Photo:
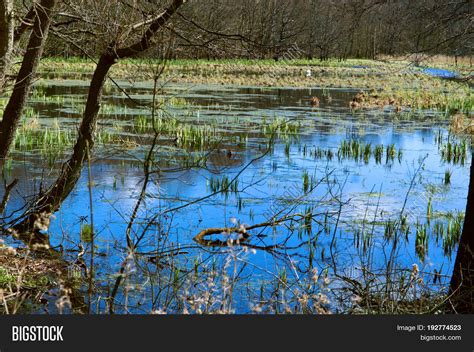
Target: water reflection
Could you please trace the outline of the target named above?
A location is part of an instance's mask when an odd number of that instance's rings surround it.
[[[143,290],[147,292],[145,269],[150,263],[163,269],[176,259],[212,257],[236,241],[253,252],[247,259],[251,264],[242,269],[242,275],[250,277],[250,285],[257,285],[285,267],[297,276],[310,256],[321,270],[326,270],[336,262],[341,271],[359,266],[365,253],[360,237],[371,231],[372,259],[381,269],[387,260],[387,226],[404,208],[411,226],[405,241],[397,244],[397,261],[408,268],[415,263],[443,274],[451,273],[452,260],[438,240],[431,236],[424,256],[420,257],[415,244],[419,226],[438,220],[444,221],[452,214],[465,210],[469,168],[465,165],[452,165],[441,160],[437,137],[448,134],[447,126],[433,113],[414,115],[405,120],[388,111],[350,111],[348,104],[355,92],[348,90],[239,88],[219,86],[168,86],[166,96],[178,96],[186,101],[186,105],[169,107],[175,117],[197,126],[216,120],[223,137],[208,155],[205,165],[175,171],[164,161],[175,157],[172,140],[164,139],[155,156],[156,164],[144,207],[139,210],[132,238],[144,237],[137,250],[145,261],[142,269],[136,269],[137,300],[142,306],[128,309],[137,312],[153,307],[151,300],[139,301]],[[99,147],[92,166],[94,209],[89,208],[88,178],[85,169],[73,192],[55,215],[48,233],[52,248],[62,248],[65,260],[74,261],[81,244],[81,226],[89,222],[92,212],[95,220],[97,296],[103,295],[126,257],[125,235],[128,221],[138,198],[143,180],[142,160],[148,139],[134,132],[134,118],[148,113],[111,88],[105,96],[104,103],[114,107],[112,113],[102,113],[101,128],[121,126],[116,133],[132,138],[142,146],[125,151]],[[22,208],[57,176],[62,157],[48,167],[37,153],[16,151],[6,177],[20,180],[5,213],[12,214]],[[75,128],[79,121],[81,103],[87,90],[88,81],[55,81],[43,81],[39,89],[44,96],[59,96],[65,100],[51,101],[32,100],[31,107],[38,112],[42,124],[48,124],[48,119],[58,119],[62,128]],[[314,157],[318,149],[337,151],[344,140],[355,140],[373,146],[391,146],[403,152],[403,157],[385,162],[320,158]],[[298,138],[287,140],[277,138],[268,155],[259,159],[267,145],[258,132],[261,125],[275,116],[302,122]],[[151,101],[151,82],[132,84],[120,82],[139,103]],[[196,243],[192,240],[205,228],[248,228],[261,222],[267,225],[246,231],[235,237],[235,231],[211,231],[215,237]],[[223,179],[239,179],[234,191],[209,196]],[[304,215],[279,223],[266,223],[272,218],[286,214],[290,210]],[[316,109],[309,104],[312,96],[322,97],[320,107]],[[243,312],[249,310],[242,294],[236,305]],[[442,184],[446,168],[452,173],[450,185]],[[312,209],[312,218],[304,227],[307,209]],[[305,176],[310,184],[311,192],[305,190]],[[80,108],[74,112],[69,98]],[[123,301],[125,293],[120,293],[115,299]],[[427,207],[434,215],[427,220]],[[174,256],[163,256],[163,248]],[[97,309],[106,305],[100,300]]]

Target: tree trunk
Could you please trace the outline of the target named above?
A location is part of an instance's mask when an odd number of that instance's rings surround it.
[[[20,22],[14,31],[13,41],[13,45],[16,46],[22,38],[23,34],[27,32],[33,26],[36,14],[36,9],[34,5],[35,4],[33,4],[25,15],[20,21]]]
[[[465,218],[462,235],[460,241],[450,285],[450,293],[453,297],[451,301],[453,307],[457,313],[474,313],[474,225],[474,159],[471,165],[470,181]]]
[[[4,159],[8,154],[24,109],[30,89],[33,83],[34,77],[43,51],[51,21],[51,15],[57,4],[58,0],[42,0],[36,7],[37,14],[24,58],[12,93],[3,114],[3,119],[0,123],[0,159]]]
[[[5,77],[8,71],[10,65],[11,55],[13,47],[14,20],[13,15],[13,0],[0,0],[0,94],[4,85],[5,81]]]
[[[129,46],[117,49],[113,45],[109,46],[101,56],[95,70],[89,87],[89,91],[85,110],[72,156],[63,166],[61,174],[51,188],[47,191],[45,195],[39,197],[36,203],[22,222],[15,226],[15,230],[22,233],[33,231],[33,235],[42,229],[37,227],[38,219],[43,219],[40,224],[44,223],[44,219],[48,219],[47,222],[49,225],[49,218],[54,212],[58,210],[63,202],[74,188],[81,174],[84,161],[88,152],[92,149],[94,142],[94,138],[103,90],[107,75],[111,67],[121,58],[125,58],[134,56],[148,49],[151,44],[151,40],[154,35],[171,17],[181,5],[185,3],[185,0],[174,0],[171,6],[163,13],[152,22],[139,41]]]
[[[66,198],[75,186],[80,176],[83,164],[88,151],[93,147],[94,142],[94,138],[103,90],[109,70],[116,61],[115,53],[109,48],[100,58],[91,81],[83,119],[80,126],[76,143],[71,157],[63,166],[61,174],[52,187],[36,204],[34,212],[37,214],[43,213],[48,216],[58,210],[61,204]],[[33,214],[28,219],[21,224],[17,229],[21,231],[28,229],[34,229],[33,225],[36,220],[37,216]]]

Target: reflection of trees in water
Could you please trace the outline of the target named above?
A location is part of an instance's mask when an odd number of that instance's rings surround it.
[[[352,251],[337,243],[331,243],[325,253],[321,251],[323,244],[317,240],[333,237],[336,232],[338,212],[332,213],[326,227],[321,227],[323,214],[311,213],[310,218],[313,225],[313,235],[302,238],[299,244],[294,244],[294,239],[301,235],[298,229],[307,224],[306,214],[297,214],[293,208],[302,204],[303,200],[293,199],[291,206],[287,204],[281,211],[288,212],[288,218],[276,220],[266,223],[225,228],[204,229],[197,240],[199,246],[180,247],[172,245],[172,241],[162,239],[163,248],[155,253],[132,254],[139,250],[139,244],[131,253],[125,246],[124,255],[129,256],[122,272],[125,279],[119,284],[115,298],[117,311],[124,309],[122,300],[126,294],[130,302],[129,310],[133,307],[132,291],[122,285],[129,285],[131,279],[135,274],[126,274],[132,260],[134,267],[139,268],[141,277],[150,277],[150,280],[159,281],[163,271],[193,272],[188,265],[180,266],[181,258],[203,251],[215,252],[213,256],[226,256],[229,251],[255,251],[265,252],[283,267],[287,268],[288,272],[283,285],[280,278],[275,278],[266,288],[277,286],[300,285],[299,279],[309,276],[316,267],[319,271],[330,268],[331,285],[341,286],[332,291],[337,302],[350,310],[355,308],[346,303],[365,298],[370,297],[370,306],[373,311],[386,309],[380,303],[384,300],[377,295],[386,290],[384,299],[400,297],[400,292],[404,292],[404,301],[395,306],[402,311],[410,309],[411,285],[419,285],[414,278],[408,286],[400,288],[393,283],[403,281],[403,271],[411,279],[415,273],[392,264],[390,271],[384,271],[370,263],[370,255],[363,258],[367,261],[357,270],[348,274],[344,268],[350,267],[357,263],[357,258],[348,256]],[[465,265],[462,272],[454,272],[452,279],[452,287],[456,287],[462,282],[461,289],[455,292],[464,292],[464,297],[471,295],[469,277],[469,266],[472,260],[467,246],[466,250],[458,252],[456,265]],[[149,237],[154,227],[165,227],[162,218],[165,214],[157,212],[155,219],[148,219],[149,225],[140,224],[139,228],[144,227],[142,234],[136,233],[135,240]],[[49,238],[38,232],[30,238],[25,232],[18,236],[26,243],[49,244]],[[417,287],[421,292],[430,290],[434,294],[440,294],[433,289],[441,289],[442,285],[427,285],[433,278],[432,273],[419,273],[416,280],[423,278],[428,281],[426,287]],[[74,310],[85,306],[84,297],[78,299],[79,289],[70,293]],[[279,243],[265,243],[275,229],[280,234],[287,233]],[[472,301],[468,300],[464,305],[454,305],[459,312],[467,311],[472,308]],[[176,284],[187,285],[188,274],[184,276],[178,275]],[[60,259],[63,254],[52,250],[48,255],[53,259]],[[401,245],[388,241],[385,246],[387,252],[391,246],[396,249]],[[433,297],[433,305],[426,306],[431,308],[443,302]],[[462,239],[462,243],[469,239],[465,229]],[[103,277],[97,277],[98,286],[102,286]],[[465,222],[469,224],[469,203]],[[154,273],[149,267],[150,263],[157,267]],[[167,215],[171,216],[176,209],[167,210]],[[211,273],[198,270],[203,277]],[[295,305],[298,300],[295,295],[291,300]],[[231,237],[232,231],[240,236]],[[241,287],[236,282],[236,292]],[[268,301],[277,299],[270,295]],[[205,238],[209,235],[218,236],[213,238]],[[65,268],[71,264],[64,261]],[[245,260],[237,259],[241,265]],[[148,260],[149,264],[143,263],[143,259]],[[192,205],[199,206],[199,200]],[[184,295],[176,291],[174,295]],[[185,206],[179,210],[187,211]],[[47,229],[47,225],[43,224],[43,229]],[[164,286],[173,285],[169,282]],[[260,268],[254,268],[257,273]],[[300,263],[295,265],[292,261]],[[150,293],[149,299],[153,300]]]
[[[325,299],[318,295],[316,265],[330,269],[330,274],[342,283],[341,293],[346,290],[360,298],[373,298],[385,292],[387,298],[409,301],[412,297],[410,290],[419,277],[418,268],[412,268],[407,286],[400,289],[394,284],[401,277],[391,255],[386,265],[386,271],[374,270],[369,244],[361,256],[360,276],[346,275],[342,269],[348,265],[343,255],[347,254],[344,248],[338,248],[337,239],[342,207],[330,216],[331,223],[323,223],[321,216],[312,210],[299,214],[297,208],[303,204],[295,199],[288,199],[290,204],[278,213],[272,214],[272,220],[255,225],[202,229],[196,239],[200,250],[218,249],[233,258],[233,262],[248,266],[253,264],[230,253],[227,249],[256,250],[268,253],[277,261],[282,263],[284,270],[277,273],[265,272],[272,277],[270,286],[273,290],[269,298],[262,294],[262,300],[273,302],[283,311],[296,307],[303,312],[324,312]],[[67,280],[71,264],[64,259],[63,253],[50,247],[48,236],[43,233],[48,230],[50,217],[61,208],[62,204],[76,186],[88,155],[93,146],[104,85],[111,67],[120,59],[135,56],[151,47],[153,36],[163,27],[185,1],[174,0],[166,11],[147,21],[132,25],[132,29],[147,27],[146,31],[140,31],[139,40],[128,45],[114,41],[106,43],[91,80],[79,134],[70,159],[65,163],[57,180],[49,189],[41,191],[19,218],[2,221],[3,229],[36,250],[34,255],[57,263],[59,269],[58,277]],[[164,216],[172,217],[174,213],[228,191],[233,182],[207,196],[156,214],[137,227],[138,213],[147,201],[147,187],[154,173],[160,174],[162,170],[152,170],[152,154],[158,135],[155,130],[155,139],[143,166],[144,172],[141,192],[127,226],[124,249],[125,257],[108,298],[109,308],[113,313],[116,299],[127,310],[128,284],[134,268],[138,267],[141,275],[160,282],[163,269],[171,278],[158,288],[159,293],[150,292],[152,308],[157,308],[157,295],[166,294],[165,304],[174,304],[176,309],[185,309],[180,300],[187,299],[180,291],[189,275],[196,275],[194,283],[199,283],[202,270],[199,262],[191,269],[182,269],[173,259],[186,254],[183,248],[173,246],[167,239],[168,234],[160,234],[163,247],[155,253],[145,255],[158,271],[151,273],[148,266],[143,264],[137,253],[142,242],[156,226],[162,226]],[[43,0],[44,6],[35,20],[27,55],[24,59],[12,95],[4,112],[0,133],[0,155],[6,155],[18,124],[44,44],[51,17],[48,12],[58,1]],[[472,288],[473,284],[472,262],[474,245],[471,233],[473,228],[474,168],[473,163],[464,229],[451,281],[450,302],[457,312],[472,312],[473,304]],[[240,281],[240,271],[229,277],[230,262],[223,262],[221,272],[211,271],[211,281],[227,279],[232,283],[224,285],[221,299],[222,311],[231,312],[232,291]],[[242,165],[242,161],[231,146],[209,155],[208,162],[214,168]],[[80,289],[64,285],[59,296],[69,299],[73,310],[83,311],[85,304]],[[266,245],[264,231],[283,224],[287,234],[279,244]],[[299,92],[279,90],[275,105],[281,106],[294,99]],[[17,184],[5,183],[0,205],[0,213],[4,212],[11,193]],[[93,279],[94,265],[87,266],[82,258],[84,253],[78,253],[78,258],[72,266],[84,268],[89,280]],[[327,253],[322,250],[316,258],[319,236],[324,233],[331,239]],[[277,40],[272,33],[267,33],[277,59],[285,45]],[[268,150],[241,168],[235,179],[252,164],[264,158]],[[208,235],[239,234],[235,239],[209,239]],[[285,299],[279,296],[282,290],[292,292],[292,303],[282,303]],[[393,255],[397,252],[397,238],[392,242],[384,243]],[[311,44],[321,48],[321,56],[327,57],[329,48],[323,48],[321,43]],[[268,106],[268,102],[253,97],[255,106]],[[351,35],[349,52],[353,52],[357,37]],[[92,240],[90,254],[93,264],[95,244]],[[303,238],[300,228],[306,229],[310,235]],[[289,244],[295,237],[299,237],[299,244]],[[316,309],[311,310],[308,304],[310,300]],[[351,26],[356,29],[360,26],[357,21]],[[333,195],[334,200],[340,202],[340,196]],[[207,287],[209,295],[213,293],[212,287]],[[274,2],[271,7],[281,10]],[[298,294],[291,286],[298,286]],[[249,87],[248,94],[255,94]],[[303,287],[312,282],[311,288]],[[309,56],[313,55],[311,46]],[[93,225],[91,231],[94,239]]]
[[[207,270],[189,269],[189,258],[184,259],[187,265],[181,266],[182,258],[202,251],[206,252],[211,251],[213,256],[226,256],[231,251],[255,251],[265,252],[288,271],[284,280],[278,276],[272,278],[264,290],[278,286],[282,288],[286,285],[300,286],[303,278],[308,278],[315,269],[320,271],[327,270],[330,278],[334,301],[345,309],[364,312],[368,305],[372,311],[391,312],[383,302],[399,302],[395,306],[399,312],[423,313],[427,311],[408,310],[413,308],[413,298],[423,301],[427,310],[441,307],[444,300],[438,299],[443,288],[440,281],[436,284],[436,274],[417,272],[423,269],[406,269],[393,263],[388,263],[385,271],[370,260],[371,244],[364,244],[366,251],[359,257],[339,243],[336,235],[341,213],[334,211],[324,223],[324,214],[313,211],[299,214],[297,210],[311,193],[311,189],[299,199],[295,193],[281,209],[274,209],[273,220],[266,223],[233,227],[202,229],[197,239],[198,246],[183,247],[174,245],[166,236],[160,239],[163,247],[154,253],[140,253],[140,242],[158,228],[165,228],[164,216],[173,217],[173,212],[187,209],[223,192],[219,190],[213,194],[175,208],[169,208],[162,212],[150,210],[157,213],[152,218],[142,219],[146,224],[132,225],[130,244],[123,248],[126,258],[118,275],[122,278],[113,297],[108,298],[116,301],[114,310],[133,309],[134,294],[127,285],[131,284],[136,273],[129,273],[130,267],[135,267],[141,278],[147,277],[152,281],[160,282],[154,289],[162,293],[175,284],[173,299],[183,298],[183,293],[177,289],[178,286],[185,287],[192,272],[196,272],[204,277],[211,274]],[[462,296],[453,295],[449,301],[460,312],[466,312],[472,309],[470,271],[469,266],[472,261],[468,247],[458,252],[456,266],[463,265],[463,271],[454,272],[451,286],[456,287],[463,283],[457,293],[464,292],[464,304],[456,304],[453,298]],[[38,231],[32,236],[26,232],[18,233],[18,237],[26,243],[49,244],[49,238]],[[85,309],[84,296],[77,298],[83,290],[77,289],[69,294],[74,301],[73,309]],[[169,273],[177,272],[185,275],[177,275],[175,283],[168,282],[162,286],[162,271]],[[335,202],[343,195],[341,185],[333,184],[327,195],[332,195]],[[285,234],[279,243],[266,244],[266,238],[272,238],[270,233],[276,229],[279,234]],[[386,252],[400,250],[400,243],[387,241],[384,245]],[[49,216],[45,219],[35,219],[38,229],[47,230]],[[312,235],[302,237],[299,229],[306,227],[312,223]],[[326,245],[326,251],[320,251],[325,245],[318,241],[323,238],[332,238],[330,245]],[[63,254],[52,250],[47,254],[52,258],[59,259]],[[414,286],[421,292],[430,292],[431,296],[416,296]],[[301,297],[293,294],[292,298],[285,297],[295,305]],[[241,264],[245,262],[248,267],[255,264],[240,258],[234,260]],[[469,227],[465,227],[461,243],[470,240],[466,235]],[[260,157],[249,162],[244,168],[255,162],[262,160],[266,153]],[[102,286],[104,278],[99,276],[96,280],[98,287]],[[407,285],[402,287],[394,283],[403,281],[408,277]],[[359,264],[358,269],[348,273],[344,270]],[[244,279],[240,279],[235,282],[237,292]],[[178,303],[170,299],[168,303],[182,309]],[[123,306],[125,296],[130,302],[128,308]],[[277,300],[275,296],[269,295],[265,301]],[[469,222],[469,202],[465,221]],[[427,280],[426,285],[420,285],[419,279]],[[468,195],[472,200],[472,182]],[[148,293],[150,301],[154,301],[152,293]],[[153,272],[149,267],[150,263],[156,267]],[[296,238],[300,239],[299,244],[293,244]],[[146,204],[146,191],[142,197]],[[174,227],[170,222],[168,232]],[[276,275],[264,271],[264,275]],[[236,233],[238,237],[232,237],[231,233]],[[434,279],[435,285],[428,285]],[[359,309],[347,303],[354,303]],[[262,268],[254,268],[257,273]],[[94,297],[101,294],[97,290]],[[211,276],[221,274],[213,272]],[[297,292],[305,293],[301,288]],[[149,169],[145,174],[152,174]],[[360,301],[366,305],[362,308]],[[207,236],[218,236],[211,239]]]

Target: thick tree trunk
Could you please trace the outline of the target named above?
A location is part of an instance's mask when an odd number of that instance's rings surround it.
[[[454,308],[457,313],[474,313],[474,159],[471,165],[470,181],[464,225],[462,234],[457,254],[450,286],[450,293],[453,298],[451,302]]]
[[[37,203],[35,212],[45,212],[50,214],[58,210],[61,204],[64,200],[74,188],[80,176],[83,164],[87,154],[88,150],[92,148],[94,143],[94,135],[96,130],[97,122],[103,91],[103,87],[106,81],[109,70],[116,61],[115,55],[111,50],[107,50],[100,58],[91,81],[83,119],[80,126],[77,140],[71,158],[64,165],[60,176],[53,186],[41,200]]]
[[[30,89],[33,83],[34,77],[43,51],[51,21],[51,16],[57,4],[58,0],[41,0],[39,4],[35,7],[37,15],[34,23],[33,28],[20,70],[18,74],[14,88],[3,114],[3,119],[0,123],[0,159],[4,159],[8,154],[24,109]]]
[[[13,6],[13,0],[0,0],[0,93],[4,85],[6,75],[8,71],[10,65],[11,55],[13,47],[14,29]]]
[[[132,57],[150,48],[152,36],[166,23],[182,4],[184,4],[185,0],[175,0],[167,10],[153,21],[143,35],[141,40],[127,47],[118,49],[113,46],[108,47],[100,58],[93,75],[89,89],[88,97],[85,110],[72,156],[64,165],[61,174],[51,188],[47,191],[45,195],[41,196],[25,219],[14,228],[17,232],[24,233],[30,231],[37,233],[41,228],[37,226],[38,222],[41,225],[45,222],[37,219],[49,219],[50,215],[59,209],[62,203],[74,188],[81,174],[82,169],[87,153],[92,149],[94,142],[94,135],[96,130],[97,122],[104,85],[110,68],[121,58]]]
[[[60,176],[46,194],[39,198],[29,215],[20,223],[15,228],[16,232],[23,233],[31,232],[36,235],[42,229],[37,219],[48,219],[53,213],[59,209],[62,203],[74,188],[81,174],[83,164],[89,150],[93,147],[94,139],[103,91],[103,87],[106,81],[109,70],[116,61],[116,54],[109,48],[100,58],[93,75],[90,86],[83,118],[78,133],[78,137],[71,157],[63,166]]]
[[[33,5],[21,20],[21,21],[15,29],[14,32],[13,41],[13,45],[16,46],[22,38],[23,34],[33,27],[34,22],[36,14],[36,10],[34,5]]]

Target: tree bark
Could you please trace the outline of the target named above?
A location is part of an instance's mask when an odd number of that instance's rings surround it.
[[[18,125],[25,106],[30,89],[31,88],[47,37],[49,28],[51,23],[51,16],[59,0],[42,0],[35,7],[37,13],[24,58],[12,93],[3,114],[3,119],[0,123],[0,159],[6,158],[9,152],[10,147],[13,142]]]
[[[474,159],[471,165],[469,190],[468,193],[467,204],[463,230],[456,258],[450,285],[450,294],[452,298],[451,302],[455,312],[465,314],[470,313],[474,313]]]
[[[163,27],[172,16],[186,0],[174,0],[171,6],[152,22],[139,41],[129,46],[117,49],[112,43],[101,56],[95,70],[89,87],[89,91],[85,109],[78,135],[71,158],[64,165],[62,171],[59,177],[50,189],[42,196],[37,201],[29,215],[19,224],[15,228],[16,231],[21,232],[33,231],[33,233],[38,231],[35,225],[39,216],[44,217],[48,217],[53,213],[58,210],[63,202],[74,188],[81,174],[82,169],[87,153],[92,149],[94,142],[94,136],[96,129],[103,89],[110,68],[120,59],[134,56],[148,49],[151,45],[151,39],[158,30]]]
[[[0,93],[4,85],[6,75],[8,71],[10,65],[11,55],[13,47],[14,29],[13,4],[13,0],[0,0]]]
[[[32,6],[29,10],[21,20],[21,21],[17,27],[15,28],[13,38],[13,43],[15,47],[21,39],[24,33],[28,31],[32,26],[33,28],[34,20],[36,15],[36,11],[34,6]]]
[[[103,87],[106,81],[107,75],[110,69],[116,61],[116,54],[109,48],[100,58],[92,78],[90,86],[83,119],[80,126],[76,143],[74,147],[72,156],[63,166],[61,174],[52,187],[35,205],[35,212],[50,214],[58,210],[62,202],[74,188],[80,176],[81,170],[88,151],[93,147],[94,141],[94,135],[96,128],[98,115],[103,92]],[[35,220],[36,216],[30,217],[28,221],[23,223],[21,228],[22,230],[31,228]]]

